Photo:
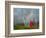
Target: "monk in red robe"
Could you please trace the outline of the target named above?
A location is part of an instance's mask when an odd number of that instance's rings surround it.
[[[31,22],[30,20],[29,24],[32,29],[33,24],[32,20]]]

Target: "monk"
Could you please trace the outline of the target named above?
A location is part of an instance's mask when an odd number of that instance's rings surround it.
[[[32,29],[33,23],[33,21],[30,21],[29,24]]]

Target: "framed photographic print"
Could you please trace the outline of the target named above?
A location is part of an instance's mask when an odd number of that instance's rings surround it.
[[[43,3],[37,3],[25,2],[11,1],[5,1],[5,35],[6,37],[10,37],[23,36],[29,36],[40,35],[44,35],[45,33],[45,4]]]

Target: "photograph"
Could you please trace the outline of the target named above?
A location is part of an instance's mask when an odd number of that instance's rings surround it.
[[[39,29],[39,9],[31,8],[13,8],[13,12],[14,20],[14,25],[13,23],[14,27],[14,30],[18,30],[27,29]]]
[[[30,2],[26,2],[12,1],[5,1],[5,36],[8,37],[13,37],[26,36],[32,36],[41,35],[45,35],[45,3],[36,3]]]

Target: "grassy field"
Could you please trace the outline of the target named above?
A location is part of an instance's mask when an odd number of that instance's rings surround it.
[[[28,26],[30,25],[26,26],[23,24],[19,25],[21,24],[16,24],[18,25],[14,25],[14,30],[25,29],[38,29],[39,27],[39,25],[32,25],[32,27]]]

